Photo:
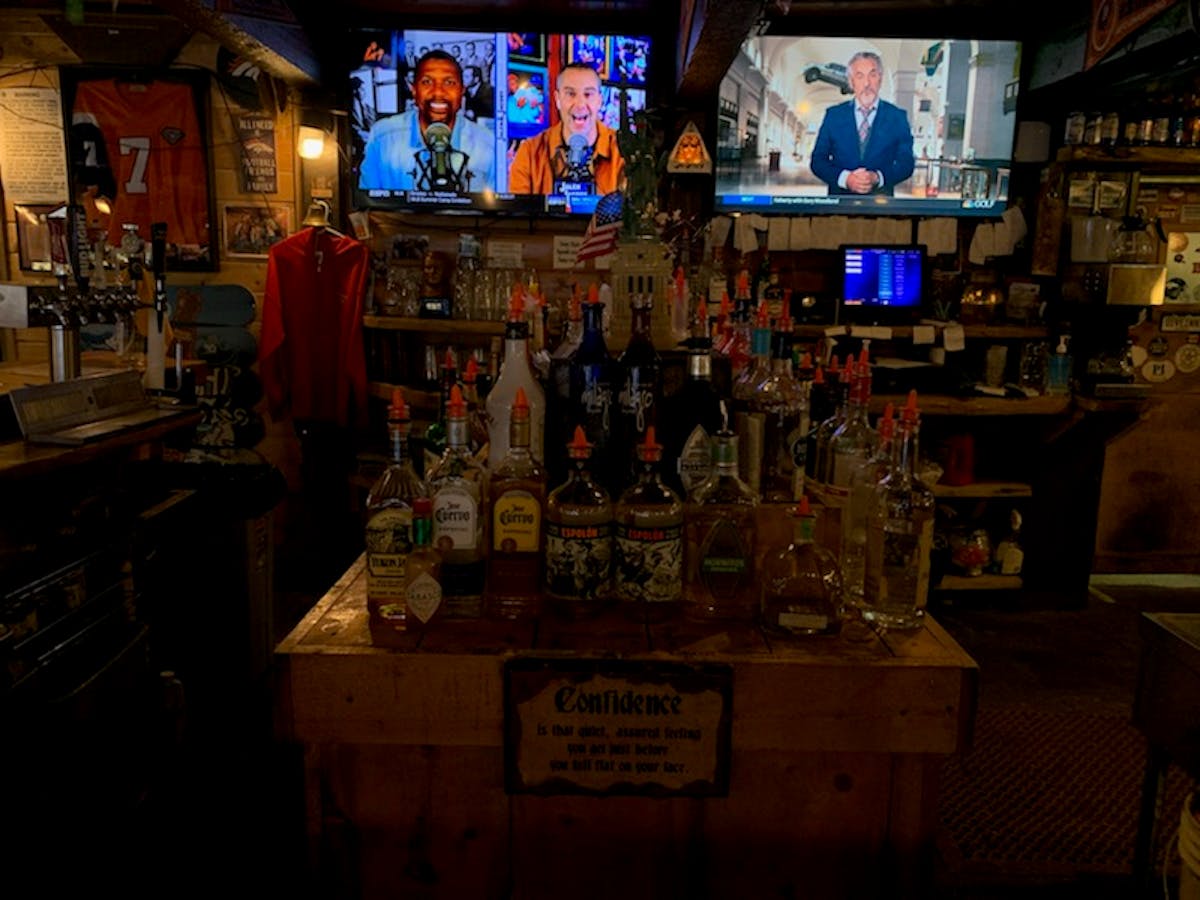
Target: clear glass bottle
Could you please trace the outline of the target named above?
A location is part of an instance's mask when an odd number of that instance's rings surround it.
[[[811,480],[815,488],[821,492],[822,500],[832,477],[830,453],[830,443],[833,435],[844,422],[848,413],[849,390],[853,381],[854,363],[852,357],[847,356],[844,365],[839,368],[836,363],[836,358],[832,359],[826,375],[833,412],[817,426],[813,449],[813,470]]]
[[[714,471],[691,495],[685,506],[685,539],[683,612],[690,618],[701,620],[719,619],[749,621],[755,618],[758,602],[756,593],[755,550],[757,495],[738,477],[737,436],[725,424],[715,437],[713,455]]]
[[[784,315],[774,336],[770,375],[757,389],[753,408],[763,417],[764,431],[760,494],[767,502],[794,502],[802,495],[804,484],[804,462],[809,421],[807,399],[802,386],[792,375],[791,349],[792,333],[790,316]]]
[[[654,427],[658,420],[658,405],[662,395],[662,364],[651,337],[652,294],[636,296],[632,301],[632,322],[630,338],[618,361],[618,426],[617,445],[626,462],[620,473],[620,486],[623,488],[637,481],[641,468],[638,448],[644,439],[648,429]]]
[[[664,417],[670,425],[665,438],[666,458],[665,476],[668,484],[685,497],[708,478],[712,471],[712,440],[721,426],[720,398],[712,380],[711,340],[707,337],[694,337],[688,340],[687,372],[683,386],[670,400]]]
[[[550,450],[545,462],[551,482],[556,484],[565,479],[568,466],[561,450],[571,438],[574,425],[569,419],[570,399],[570,361],[578,350],[583,338],[583,302],[576,286],[572,293],[569,309],[566,335],[552,353],[546,391],[548,432],[546,436],[546,445]],[[593,283],[589,289],[589,302],[598,302],[598,286]]]
[[[445,613],[448,618],[476,618],[482,615],[482,600],[485,572],[485,524],[486,470],[471,452],[468,443],[468,419],[466,403],[458,386],[453,386],[447,407],[446,446],[441,457],[428,471],[426,481],[432,498],[433,544],[442,555],[441,582],[445,597]]]
[[[459,384],[457,356],[452,347],[447,347],[440,363],[439,392],[439,417],[427,427],[424,436],[424,457],[422,461],[422,472],[426,473],[442,454],[446,446],[447,416],[447,408],[450,401],[450,392],[453,387]]]
[[[585,618],[598,614],[609,600],[611,583],[613,508],[610,496],[603,486],[594,481],[588,465],[593,449],[582,426],[577,426],[568,448],[568,456],[573,465],[565,483],[551,491],[546,502],[546,598],[551,608],[564,618]]]
[[[432,545],[432,518],[433,502],[427,497],[417,497],[413,503],[413,548],[406,562],[404,596],[406,626],[409,631],[429,630],[439,624],[446,612],[441,579],[442,556]]]
[[[474,356],[470,356],[464,368],[463,375],[462,393],[467,409],[468,431],[468,445],[472,453],[478,454],[480,449],[486,447],[489,441],[487,411],[481,407],[478,390],[479,364]]]
[[[377,643],[386,643],[405,630],[404,589],[406,581],[406,561],[413,548],[413,500],[427,496],[426,489],[414,470],[406,452],[411,425],[409,411],[401,389],[394,388],[387,421],[390,449],[390,461],[369,491],[366,501],[365,547],[367,570],[367,603],[371,635]]]
[[[543,460],[544,446],[543,442],[546,405],[545,394],[531,367],[528,349],[529,326],[524,317],[523,295],[515,291],[510,303],[504,338],[504,355],[497,379],[487,394],[486,407],[489,419],[489,467],[496,468],[505,457],[509,446],[510,414],[518,390],[524,390],[530,415],[529,451],[535,459]]]
[[[657,443],[654,426],[649,426],[637,448],[642,469],[638,482],[621,493],[615,506],[614,581],[615,595],[630,616],[652,622],[662,621],[678,613],[682,596],[683,533],[683,503],[678,494],[662,482],[659,471],[663,448]]]
[[[754,328],[751,332],[749,362],[734,379],[730,392],[734,417],[734,429],[739,435],[739,465],[741,478],[756,492],[760,493],[765,439],[765,425],[763,416],[757,408],[758,392],[771,375],[771,333],[765,303],[760,306]]]
[[[841,542],[840,563],[846,602],[856,604],[862,600],[865,577],[865,559],[869,510],[875,490],[895,465],[894,452],[895,423],[893,406],[888,402],[876,425],[880,443],[866,464],[856,468],[852,477],[847,501],[841,512]]]
[[[454,276],[453,295],[453,316],[457,318],[470,319],[482,318],[480,310],[476,308],[477,283],[481,267],[480,258],[480,241],[474,234],[459,234],[458,254]]]
[[[772,633],[787,635],[828,635],[840,632],[843,615],[843,587],[838,561],[834,554],[814,542],[815,518],[810,508],[807,496],[802,496],[798,504],[791,512],[793,523],[793,537],[789,545],[765,556],[762,564],[760,617],[764,629]]]
[[[1010,529],[1007,535],[996,544],[994,555],[994,563],[996,572],[1001,575],[1020,575],[1023,567],[1024,554],[1021,533],[1021,529],[1023,522],[1021,514],[1018,510],[1014,509],[1010,511]]]
[[[722,354],[729,358],[732,376],[736,379],[750,363],[752,320],[752,303],[749,272],[743,268],[738,275],[736,285],[731,332]]]
[[[911,391],[901,416],[895,440],[899,442],[897,462],[875,491],[869,509],[862,616],[867,622],[886,630],[915,630],[921,627],[927,602],[935,504],[933,492],[917,477],[916,442],[919,424],[916,391]]]
[[[576,426],[582,426],[584,433],[594,449],[591,468],[593,479],[611,493],[619,488],[624,459],[620,451],[616,435],[618,371],[616,363],[609,354],[603,331],[604,304],[598,301],[583,304],[583,336],[579,347],[569,360],[569,394],[565,419],[558,424],[570,426],[572,435]],[[552,448],[559,454],[563,454],[563,446]],[[559,455],[561,459],[570,461],[569,455]]]
[[[490,552],[488,557],[485,602],[485,612],[489,617],[520,619],[534,618],[541,613],[541,587],[543,512],[546,495],[546,472],[530,451],[531,409],[523,388],[518,388],[508,420],[510,429],[505,458],[493,469],[488,482],[490,517]]]
[[[868,416],[871,384],[871,374],[867,350],[864,346],[854,367],[844,422],[835,430],[830,439],[828,471],[827,502],[844,505],[848,499],[850,487],[857,470],[870,459],[878,445],[878,434],[870,424]]]

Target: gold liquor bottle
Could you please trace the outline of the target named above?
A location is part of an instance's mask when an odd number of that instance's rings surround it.
[[[678,612],[682,596],[683,524],[683,503],[679,496],[662,482],[659,472],[663,449],[656,441],[655,427],[647,426],[643,441],[636,446],[642,469],[638,482],[625,490],[618,499],[615,509],[614,585],[617,598],[630,616],[652,622],[662,621]]]
[[[367,605],[373,642],[386,644],[405,629],[404,587],[406,582],[406,561],[412,550],[412,505],[415,498],[427,496],[426,489],[416,474],[405,451],[408,445],[411,420],[401,389],[395,388],[389,409],[388,424],[391,458],[388,465],[369,491],[366,502],[365,545],[367,569]]]
[[[445,608],[441,580],[442,556],[432,545],[432,525],[433,501],[427,497],[418,497],[413,502],[413,548],[406,561],[404,596],[406,626],[409,631],[426,630],[436,626],[444,616]]]
[[[842,588],[841,575],[836,556],[814,542],[814,519],[806,496],[802,496],[800,502],[791,512],[793,519],[793,538],[789,545],[766,555],[762,565],[760,614],[763,627],[771,632],[786,635],[836,634],[841,629],[842,613]]]
[[[567,618],[582,618],[597,614],[608,601],[611,577],[613,508],[608,492],[593,479],[588,467],[593,445],[588,441],[582,426],[577,426],[572,440],[567,446],[567,454],[573,465],[566,482],[551,491],[546,504],[546,587],[547,599],[554,611]]]
[[[685,509],[685,539],[683,611],[690,618],[704,620],[716,619],[754,621],[758,601],[755,591],[755,555],[757,494],[738,476],[737,435],[726,426],[716,436],[713,453],[714,473],[691,494]]]
[[[490,511],[490,553],[487,566],[487,587],[485,597],[485,612],[489,617],[520,619],[537,617],[541,610],[542,533],[546,486],[546,472],[530,452],[530,406],[523,388],[517,387],[509,418],[508,451],[490,477],[488,491]]]

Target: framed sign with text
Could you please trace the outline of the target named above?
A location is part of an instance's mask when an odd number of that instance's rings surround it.
[[[210,271],[217,269],[217,240],[211,182],[206,104],[208,72],[180,71],[150,74],[80,67],[61,69],[64,114],[68,135],[68,155],[71,201],[84,211],[90,244],[105,237],[111,245],[119,247],[124,225],[136,224],[139,236],[149,241],[153,222],[167,224],[167,268],[177,270]]]
[[[505,662],[505,756],[506,788],[509,793],[671,796],[727,796],[729,787],[731,735],[732,667],[720,664],[686,664],[664,661],[520,657]]]

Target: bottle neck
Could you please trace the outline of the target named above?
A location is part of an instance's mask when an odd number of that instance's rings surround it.
[[[418,548],[423,547],[428,547],[431,543],[431,520],[423,516],[413,520],[413,537],[414,543]]]
[[[815,518],[810,515],[802,515],[796,517],[793,523],[793,542],[796,545],[807,544],[814,542],[815,522]]]
[[[529,416],[512,416],[510,420],[510,447],[513,452],[521,450],[527,453],[530,445],[530,436],[531,430]]]
[[[399,465],[406,462],[405,451],[408,442],[411,426],[409,422],[389,422],[388,427],[392,464]]]
[[[448,447],[455,449],[462,449],[466,447],[468,442],[468,425],[466,417],[454,416],[447,419],[446,434],[446,439]]]
[[[651,306],[648,304],[632,307],[632,315],[630,343],[637,341],[650,341],[651,329]]]
[[[737,435],[724,432],[717,435],[713,446],[713,462],[716,473],[723,476],[738,476],[738,468]]]
[[[706,350],[703,352],[693,352],[688,354],[688,379],[711,381],[712,375],[712,361],[710,353]]]

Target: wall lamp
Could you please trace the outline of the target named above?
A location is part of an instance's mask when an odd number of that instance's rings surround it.
[[[334,123],[332,114],[328,111],[311,108],[302,108],[300,114],[300,125],[297,137],[297,154],[304,159],[318,159],[324,154],[326,138],[334,133]]]

